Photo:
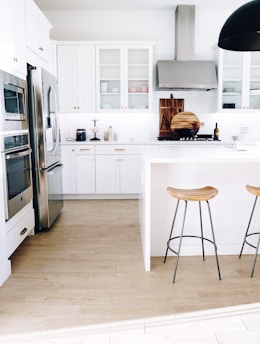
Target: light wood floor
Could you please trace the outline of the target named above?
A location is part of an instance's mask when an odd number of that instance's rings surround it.
[[[176,282],[172,284],[174,257],[169,257],[164,265],[162,257],[152,258],[152,272],[144,272],[143,262],[138,223],[138,200],[95,200],[93,201],[66,201],[61,215],[51,230],[47,232],[28,237],[12,256],[12,275],[0,290],[0,334],[16,333],[103,323],[107,322],[156,316],[228,306],[260,302],[260,259],[256,266],[255,277],[249,278],[253,256],[244,256],[239,260],[237,256],[220,256],[220,265],[223,281],[218,280],[214,257],[207,257],[204,263],[200,257],[181,257]]]

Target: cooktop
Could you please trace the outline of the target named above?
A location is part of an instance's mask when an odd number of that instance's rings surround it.
[[[158,137],[157,139],[160,141],[213,141],[213,135],[207,134],[199,134],[199,135],[188,137],[173,137],[175,136],[169,137]]]

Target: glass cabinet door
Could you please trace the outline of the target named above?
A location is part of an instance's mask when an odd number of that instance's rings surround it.
[[[243,53],[230,51],[225,51],[223,57],[223,72],[222,95],[222,109],[242,109],[242,102],[243,80]]]
[[[260,110],[260,52],[244,52],[223,50],[220,51],[221,55],[219,67],[219,79],[220,87],[219,85],[220,97],[220,109],[225,110],[234,110],[234,109],[246,111],[253,110]]]
[[[149,49],[133,49],[129,48],[128,51],[128,109],[148,109],[149,105]]]
[[[151,61],[152,51],[151,47],[128,47],[130,46],[111,47],[105,46],[107,47],[97,47],[97,101],[98,99],[97,109],[103,111],[115,110],[126,111],[148,110],[152,101],[151,97],[152,85],[152,63]]]
[[[255,51],[257,52],[251,52],[250,55],[251,59],[250,64],[250,83],[249,88],[250,86],[249,93],[249,108],[252,109],[260,109],[260,52]]]
[[[98,87],[99,99],[99,104],[101,109],[120,109],[121,103],[121,52],[119,48],[105,48],[99,50],[99,83]]]

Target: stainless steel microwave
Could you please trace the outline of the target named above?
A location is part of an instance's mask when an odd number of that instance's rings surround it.
[[[28,129],[27,100],[27,84],[26,80],[6,72],[0,70],[0,91],[1,113],[1,131],[8,131]]]

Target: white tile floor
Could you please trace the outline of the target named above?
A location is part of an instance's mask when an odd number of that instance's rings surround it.
[[[198,344],[251,344],[260,343],[260,303],[247,305],[230,307],[175,315],[163,317],[140,319],[124,322],[98,325],[69,329],[41,332],[22,335],[4,336],[0,337],[0,344],[22,343],[35,343],[39,344],[43,343],[56,344],[79,344],[83,343],[100,344],[149,344],[159,343],[168,344],[172,343],[177,344]]]

